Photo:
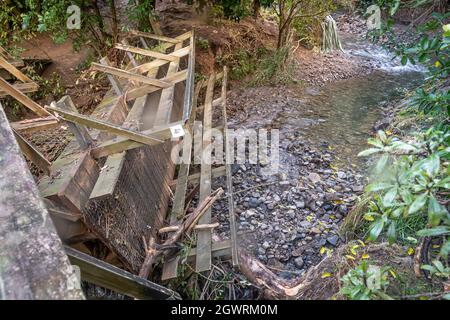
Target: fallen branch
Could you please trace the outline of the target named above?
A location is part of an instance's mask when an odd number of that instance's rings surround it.
[[[219,225],[219,223],[214,223],[212,224],[206,224],[196,225],[194,228],[194,230],[201,230],[217,228]],[[175,232],[179,230],[180,226],[176,225],[177,226],[170,226],[159,229],[158,233],[161,234],[173,232]]]
[[[189,234],[194,228],[202,216],[223,193],[224,192],[222,188],[219,188],[203,201],[200,204],[186,219],[179,227],[177,231],[166,240],[159,246],[157,246],[161,249],[156,249],[155,241],[153,237],[151,238],[147,247],[147,253],[144,261],[142,265],[140,271],[138,275],[146,279],[149,275],[152,267],[155,262],[164,251],[163,251],[162,247],[173,247],[178,240],[182,237],[183,234]]]

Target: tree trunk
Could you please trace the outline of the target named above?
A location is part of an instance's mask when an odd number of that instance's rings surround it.
[[[260,0],[254,0],[253,3],[253,15],[254,19],[257,19],[260,15],[260,9],[261,5]]]
[[[113,43],[116,43],[118,39],[118,32],[119,34],[118,27],[118,20],[115,2],[115,0],[109,0],[110,10],[111,8],[112,22],[112,27]]]

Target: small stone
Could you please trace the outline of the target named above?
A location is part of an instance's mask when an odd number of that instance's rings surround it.
[[[339,211],[341,214],[346,215],[348,213],[348,209],[346,205],[340,205],[339,207]]]
[[[315,173],[310,173],[308,176],[309,180],[313,182],[313,183],[317,183],[317,182],[321,181],[321,178],[319,174]]]
[[[268,241],[265,241],[262,245],[263,248],[266,249],[270,248],[270,245]]]
[[[296,215],[294,210],[290,210],[289,209],[288,214],[291,219],[293,219],[297,216]]]
[[[260,203],[258,199],[254,198],[250,198],[249,203],[249,207],[254,208],[256,208]]]
[[[333,235],[329,237],[326,240],[329,244],[335,247],[337,244],[339,240],[339,236],[335,235]]]
[[[320,229],[319,229],[315,227],[314,227],[312,228],[311,228],[310,232],[314,234],[321,234],[321,233]]]
[[[311,222],[304,220],[306,221],[301,221],[299,225],[303,228],[305,228],[306,229],[311,227]]]
[[[302,268],[304,264],[304,260],[300,257],[298,257],[294,259],[294,263],[296,267],[300,269]]]
[[[342,171],[339,171],[338,170],[337,175],[339,179],[345,179],[347,177],[346,173]]]
[[[305,202],[301,200],[299,201],[294,201],[295,204],[297,208],[301,209],[305,208]]]

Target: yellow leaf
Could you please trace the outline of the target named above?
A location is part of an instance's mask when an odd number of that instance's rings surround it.
[[[324,254],[326,252],[326,248],[325,247],[321,247],[320,252],[320,254]]]
[[[334,200],[333,202],[336,204],[341,204],[344,202],[341,200]]]
[[[413,255],[415,251],[414,249],[410,247],[409,249],[408,247],[407,254],[409,255]]]
[[[331,274],[327,272],[324,272],[321,277],[323,279],[331,276]]]
[[[392,132],[388,130],[385,131],[386,135],[390,136],[391,134],[392,136]]]
[[[375,220],[374,219],[372,215],[366,214],[364,215],[364,219],[371,222]]]
[[[366,253],[362,255],[362,259],[369,259],[370,258],[369,254]]]
[[[391,269],[389,271],[393,278],[397,278],[397,276],[395,272]]]
[[[354,257],[350,255],[346,255],[346,258],[350,260],[355,260],[355,257]]]
[[[350,250],[353,255],[356,256],[357,254],[356,249],[360,248],[359,247],[359,245],[354,245]]]
[[[358,239],[357,241],[364,247],[365,247],[365,244],[362,240]]]
[[[441,61],[436,61],[435,63],[435,67],[438,68],[439,68],[443,65],[439,62]]]
[[[418,299],[423,300],[429,300],[429,298],[425,296],[422,296]]]

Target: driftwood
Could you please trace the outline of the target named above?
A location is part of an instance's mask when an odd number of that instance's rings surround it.
[[[196,225],[194,228],[194,230],[200,230],[213,229],[219,226],[219,223],[215,222],[217,223],[208,224],[204,224]],[[180,226],[175,225],[177,226],[172,226],[164,227],[158,230],[158,233],[161,234],[173,232],[178,231],[180,227]]]
[[[178,230],[160,245],[156,246],[154,237],[150,238],[149,243],[146,248],[147,254],[145,259],[140,270],[139,275],[144,278],[148,278],[151,271],[153,265],[160,255],[164,253],[164,249],[173,248],[179,240],[184,234],[189,234],[194,228],[202,216],[223,193],[224,192],[222,188],[219,188],[203,201],[200,204],[194,211],[193,213],[189,215],[183,223],[179,226]]]

